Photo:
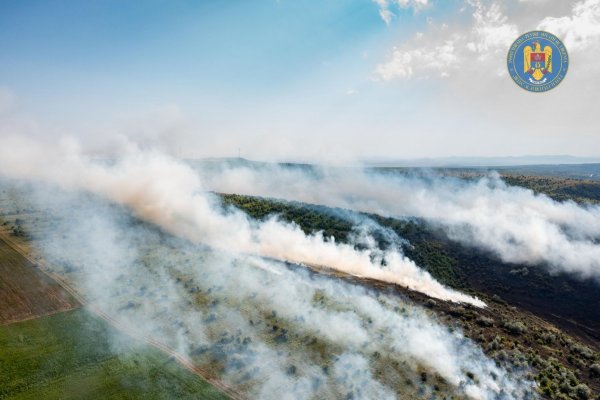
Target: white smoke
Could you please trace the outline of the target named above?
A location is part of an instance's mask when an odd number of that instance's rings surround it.
[[[284,168],[273,166],[258,168],[226,165],[222,168],[205,168],[200,171],[209,189],[220,192],[265,196],[344,208],[396,217],[421,217],[444,228],[450,237],[465,244],[477,246],[492,252],[506,262],[529,264],[547,264],[552,271],[565,271],[586,278],[600,278],[600,205],[580,205],[570,201],[558,202],[528,189],[507,185],[495,174],[475,180],[466,180],[444,177],[420,177],[389,173],[381,173],[359,169],[318,169]]]
[[[199,366],[216,369],[216,373],[230,384],[240,388],[251,398],[271,399],[338,398],[382,399],[403,398],[431,398],[436,384],[445,392],[475,399],[534,398],[531,384],[507,373],[486,357],[477,346],[459,332],[444,327],[424,311],[399,297],[377,292],[333,278],[311,273],[305,269],[258,257],[213,251],[163,233],[147,225],[138,223],[121,208],[84,194],[61,192],[51,186],[33,196],[50,217],[31,223],[38,234],[34,242],[56,269],[83,292],[92,307],[97,307],[142,335],[149,335],[187,355]],[[427,385],[420,380],[424,369],[429,376]]]
[[[348,244],[335,243],[333,238],[325,239],[321,233],[306,235],[298,226],[273,219],[263,222],[252,221],[243,213],[232,209],[223,210],[214,196],[207,192],[198,175],[189,166],[156,152],[140,150],[136,147],[126,145],[126,149],[116,162],[93,161],[81,154],[75,142],[63,142],[51,147],[20,137],[5,138],[0,153],[0,171],[9,176],[51,183],[67,189],[85,190],[131,208],[138,217],[151,222],[174,234],[197,243],[203,243],[217,249],[257,255],[313,266],[336,269],[353,275],[367,277],[398,284],[442,300],[469,303],[479,307],[486,305],[478,299],[446,288],[398,251],[390,250],[381,255],[371,249],[359,250]]]

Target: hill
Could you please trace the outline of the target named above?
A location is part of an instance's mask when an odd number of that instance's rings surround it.
[[[551,276],[543,267],[528,267],[504,264],[491,255],[453,242],[440,231],[419,220],[399,220],[372,215],[365,215],[385,227],[390,228],[409,241],[402,247],[406,254],[443,283],[477,295],[487,300],[489,308],[485,310],[457,307],[409,292],[411,298],[433,309],[450,325],[457,324],[468,336],[484,345],[484,349],[500,363],[515,366],[526,366],[538,372],[534,376],[547,398],[589,398],[600,395],[600,309],[589,305],[600,304],[600,292],[594,282],[581,281],[566,275]],[[306,204],[238,195],[221,195],[224,202],[240,208],[259,220],[275,214],[287,221],[296,223],[307,233],[320,231],[345,243],[352,230],[350,219],[342,217],[351,211]],[[345,277],[350,280],[389,290],[389,286],[380,282]],[[382,247],[389,245],[382,234],[379,241]]]

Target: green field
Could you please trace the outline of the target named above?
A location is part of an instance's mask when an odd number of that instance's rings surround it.
[[[0,327],[0,399],[7,399],[155,399],[226,399],[227,397],[205,381],[188,371],[159,351],[136,342],[121,334],[104,322],[94,317],[85,310],[81,309]]]

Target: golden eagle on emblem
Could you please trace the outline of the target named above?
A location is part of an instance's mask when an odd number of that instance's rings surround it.
[[[525,46],[523,51],[524,63],[524,71],[532,76],[536,81],[540,81],[546,74],[552,72],[552,48],[549,46],[545,46],[542,52],[542,50],[540,42],[534,41],[531,46]]]

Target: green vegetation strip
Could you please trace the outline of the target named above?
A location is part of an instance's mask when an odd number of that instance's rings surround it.
[[[135,342],[82,309],[0,327],[0,399],[140,399],[227,399],[228,397],[157,350]]]
[[[237,207],[255,219],[262,219],[275,215],[287,222],[294,222],[307,234],[322,231],[325,237],[333,237],[339,242],[347,242],[355,225],[348,218],[349,210],[339,209],[316,205],[312,205],[291,201],[276,200],[235,194],[221,194],[221,198],[225,204]],[[372,214],[354,213],[355,217],[361,216],[372,219],[383,227],[391,229],[401,237],[406,239],[412,244],[403,248],[404,253],[438,280],[449,286],[462,289],[468,292],[468,288],[456,267],[457,262],[446,254],[443,244],[433,238],[430,232],[419,223],[411,220],[403,220],[387,218]],[[375,235],[381,245],[385,245],[385,238]]]

